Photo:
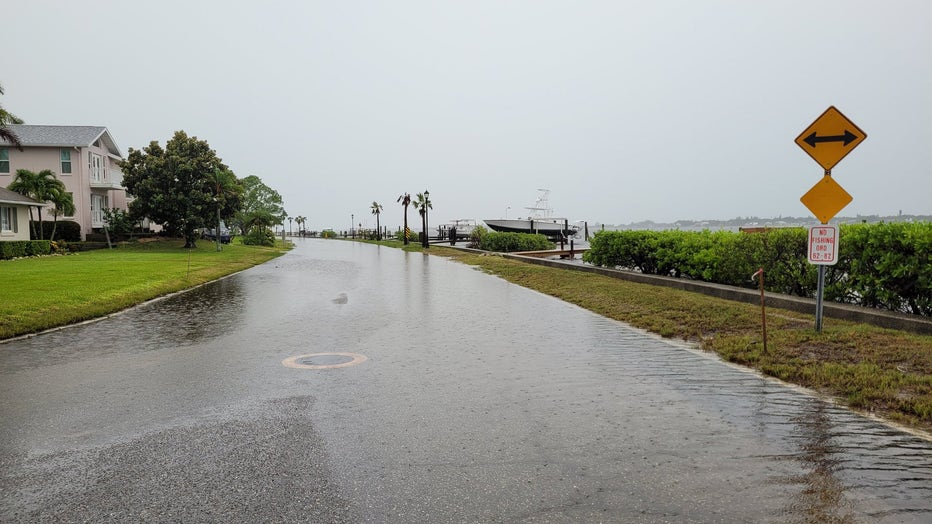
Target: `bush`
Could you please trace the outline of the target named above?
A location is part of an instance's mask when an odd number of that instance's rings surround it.
[[[258,227],[254,227],[249,233],[244,236],[242,242],[246,245],[255,245],[271,247],[275,245],[275,237],[273,232],[269,229]]]
[[[132,235],[135,225],[131,219],[129,213],[117,208],[111,208],[103,210],[105,220],[108,226],[109,232],[113,240],[122,240]]]
[[[60,220],[56,223],[52,221],[48,221],[42,220],[42,233],[44,239],[51,239],[53,228],[55,231],[55,236],[54,240],[63,240],[75,242],[81,241],[81,226],[76,222],[72,221]],[[32,221],[30,227],[30,236],[32,240],[38,240],[33,235],[33,224],[38,234],[39,222]]]
[[[47,240],[34,240],[30,241],[8,241],[0,242],[0,259],[9,259],[33,256],[47,255],[51,253],[51,242]]]
[[[485,227],[481,226],[477,226],[471,231],[470,238],[470,242],[467,247],[478,249],[480,247],[482,238],[489,232]]]
[[[765,288],[769,291],[813,298],[817,292],[817,266],[809,264],[807,257],[807,228],[780,228],[757,233],[657,231],[601,231],[594,236],[582,260],[594,265],[640,271],[644,273],[683,277],[722,284],[750,288],[757,286],[749,277],[759,268],[765,268]],[[928,316],[932,316],[932,223],[882,223],[870,225],[841,225],[838,264],[826,268],[825,299]]]
[[[512,233],[493,232],[480,235],[479,248],[487,251],[506,252],[527,251],[554,249],[554,244],[548,240],[546,236],[538,234],[522,233]]]

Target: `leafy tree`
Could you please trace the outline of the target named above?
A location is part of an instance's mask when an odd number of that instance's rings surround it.
[[[0,106],[0,138],[9,142],[15,146],[22,152],[23,148],[19,138],[8,126],[12,124],[23,124],[23,120],[8,112]],[[0,95],[5,94],[2,85],[0,85]]]
[[[47,169],[37,173],[24,169],[18,169],[12,183],[7,187],[10,190],[43,203],[51,201],[57,192],[65,192],[64,184],[56,178],[53,172]],[[35,226],[33,223],[33,236],[44,240],[44,231],[42,227],[42,207],[37,208],[39,227],[39,234],[35,233]],[[32,206],[29,207],[30,220],[32,223]]]
[[[117,208],[103,209],[103,212],[105,221],[111,234],[118,239],[121,239],[131,235],[133,231],[134,224],[128,212],[122,210]]]
[[[374,201],[372,202],[371,208],[371,212],[376,216],[377,224],[377,228],[376,239],[381,241],[381,231],[379,218],[383,207],[382,205]]]
[[[427,217],[428,209],[432,209],[432,203],[429,199],[429,192],[425,190],[425,192],[416,194],[416,200],[414,204],[422,219],[422,247],[427,248],[429,247],[428,239],[427,222]]]
[[[213,223],[219,206],[220,217],[232,217],[237,210],[238,200],[234,198],[217,199],[214,173],[219,170],[226,171],[227,167],[205,141],[189,136],[183,131],[177,131],[163,149],[156,140],[140,151],[130,148],[126,160],[121,162],[127,192],[136,198],[130,203],[130,214],[135,221],[146,217],[163,225],[169,234],[181,236],[185,239],[185,248],[195,247],[197,229]]]
[[[283,207],[283,199],[278,192],[264,184],[258,176],[250,175],[241,180],[243,189],[241,209],[235,218],[235,222],[244,235],[248,233],[258,217],[263,221],[272,221],[262,227],[270,227],[276,224],[282,224],[287,215]]]
[[[74,203],[72,194],[64,190],[64,185],[61,190],[57,190],[52,193],[50,200],[54,206],[51,212],[54,218],[53,223],[53,228],[50,237],[50,241],[54,240],[57,229],[59,216],[72,216],[76,213],[76,208]]]
[[[411,196],[409,193],[405,193],[398,197],[397,202],[401,203],[404,209],[404,224],[403,241],[404,245],[409,245],[409,232],[407,216],[407,209],[411,202]]]

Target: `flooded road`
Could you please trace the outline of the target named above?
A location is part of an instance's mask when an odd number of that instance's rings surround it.
[[[888,427],[690,349],[444,259],[352,242],[297,239],[297,249],[277,260],[201,288],[142,306],[106,320],[0,345],[0,522],[156,521],[239,522],[932,522],[932,443]]]

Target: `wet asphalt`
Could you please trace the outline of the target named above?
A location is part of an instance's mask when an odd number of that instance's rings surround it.
[[[192,291],[141,306],[109,319],[0,345],[0,522],[932,522],[932,443],[720,361],[680,343],[659,338],[444,259],[348,242],[297,239],[296,249],[282,258]]]

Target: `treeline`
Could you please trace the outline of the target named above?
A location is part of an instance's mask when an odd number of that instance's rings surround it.
[[[758,286],[750,277],[759,268],[765,269],[765,287],[768,291],[813,298],[817,292],[818,268],[807,261],[807,228],[786,228],[766,230],[758,233],[738,233],[726,231],[602,231],[594,236],[583,260],[594,265],[639,271],[644,273],[677,277],[749,288]],[[833,301],[932,317],[932,222],[898,223],[840,225],[838,264],[826,268],[825,300]]]

